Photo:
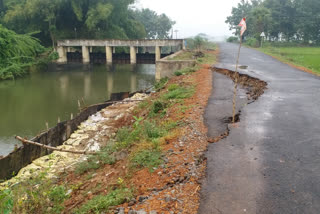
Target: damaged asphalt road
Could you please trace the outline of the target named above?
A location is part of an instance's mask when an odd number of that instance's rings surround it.
[[[314,214],[319,213],[320,207],[320,77],[300,71],[276,60],[271,57],[252,49],[242,48],[240,62],[247,69],[240,69],[241,73],[260,79],[268,83],[267,90],[253,103],[243,106],[243,100],[240,93],[238,109],[241,109],[240,122],[236,127],[230,126],[229,136],[214,144],[210,144],[207,154],[207,175],[202,184],[201,197],[202,198],[199,213],[203,214],[220,213],[230,214],[235,213],[283,214],[302,213]],[[214,137],[226,128],[222,119],[231,116],[232,108],[231,99],[232,89],[223,89],[227,86],[233,85],[218,73],[213,74],[213,92],[207,106],[205,118],[208,125],[208,137]],[[223,43],[220,46],[220,59],[219,68],[234,70],[238,45]],[[225,126],[222,130],[218,130],[219,125]],[[219,114],[218,118],[212,116]]]

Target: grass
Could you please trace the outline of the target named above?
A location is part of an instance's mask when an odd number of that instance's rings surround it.
[[[207,64],[211,65],[215,64],[217,59],[216,60],[216,55],[212,53],[208,52],[205,52],[203,57],[197,59],[197,63],[200,64]]]
[[[63,185],[59,186],[54,183],[54,179],[46,179],[47,172],[43,172],[39,174],[35,174],[33,177],[26,181],[24,181],[15,185],[9,189],[4,190],[0,192],[0,213],[50,213],[61,213],[64,209],[63,202],[69,197],[66,193],[66,189]]]
[[[172,58],[169,58],[169,60],[193,60],[194,58],[194,52],[192,51],[185,51],[180,54]]]
[[[79,214],[96,213],[103,213],[104,211],[108,211],[108,210],[111,206],[115,206],[119,205],[128,201],[133,197],[133,193],[131,189],[125,188],[120,188],[110,192],[109,194],[105,195],[100,195],[96,196],[87,202],[74,212],[75,213]]]
[[[104,147],[95,155],[90,155],[86,161],[81,162],[77,164],[75,169],[75,173],[79,175],[83,174],[91,170],[95,170],[99,168],[103,165],[108,164],[114,164],[116,161],[114,156],[114,152],[118,151],[117,150],[116,146],[118,146],[111,142],[106,146]]]
[[[167,83],[169,79],[170,78],[166,77],[161,79],[159,80],[161,81],[156,82],[154,86],[155,90],[158,91],[164,88]]]
[[[263,52],[272,56],[274,56],[287,63],[295,65],[304,67],[318,74],[320,74],[320,62],[319,58],[320,54],[320,47],[274,47],[268,46],[270,47],[265,47],[257,49]]]
[[[165,100],[181,99],[185,99],[191,97],[194,93],[195,90],[194,89],[192,86],[187,87],[179,86],[178,87],[174,86],[173,89],[169,87],[172,87],[173,86],[169,86],[168,93],[165,94],[161,97]]]
[[[151,148],[149,149],[145,149],[135,153],[131,161],[131,167],[138,168],[144,168],[144,167],[148,168],[150,172],[153,172],[154,169],[163,163],[163,160],[161,159],[162,155],[162,153],[160,149],[155,149]]]
[[[14,202],[13,198],[12,191],[8,189],[1,191],[0,192],[0,209],[1,213],[7,214],[11,213],[13,206],[13,202]]]

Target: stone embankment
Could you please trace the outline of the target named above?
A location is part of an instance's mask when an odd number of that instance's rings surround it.
[[[91,116],[85,121],[81,123],[77,130],[71,134],[70,138],[63,143],[63,145],[56,147],[61,149],[82,151],[83,150],[96,152],[107,143],[108,139],[114,137],[118,126],[124,121],[127,121],[129,117],[132,118],[131,112],[139,102],[139,100],[144,100],[149,95],[136,93],[133,97],[124,99],[123,102],[119,102],[107,107]],[[55,177],[60,173],[68,170],[78,163],[86,160],[87,156],[84,155],[55,151],[50,154],[37,159],[27,166],[21,169],[15,177],[0,184],[0,188],[6,188],[37,175],[43,172],[49,173],[47,178]]]

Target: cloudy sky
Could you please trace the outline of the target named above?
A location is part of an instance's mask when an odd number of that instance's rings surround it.
[[[193,36],[199,33],[205,33],[214,37],[231,36],[228,26],[225,22],[227,16],[231,15],[232,6],[236,6],[240,0],[198,0],[194,1],[188,0],[138,0],[137,7],[149,8],[159,13],[163,13],[167,14],[171,18],[178,23],[173,28],[179,30],[178,37],[182,38],[186,37]]]

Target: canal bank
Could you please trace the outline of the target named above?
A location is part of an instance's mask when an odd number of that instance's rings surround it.
[[[63,66],[51,67],[46,71],[42,72],[34,72],[22,78],[17,79],[13,81],[0,81],[0,99],[6,101],[0,103],[1,120],[0,121],[0,155],[4,156],[13,150],[15,145],[20,143],[14,139],[15,134],[29,138],[37,135],[47,129],[46,124],[47,122],[49,127],[55,126],[60,118],[60,122],[71,118],[71,114],[76,115],[79,111],[79,103],[82,108],[96,103],[100,103],[109,99],[111,93],[127,91],[134,92],[152,86],[155,80],[155,65],[112,65],[110,66],[93,64],[89,65],[73,64],[71,63]]]
[[[38,201],[36,195],[44,199],[59,189],[64,202],[59,203],[65,212],[73,212],[77,210],[81,213],[89,212],[91,204],[100,198],[107,199],[114,196],[118,202],[130,202],[122,206],[127,209],[144,209],[151,203],[150,209],[157,210],[173,209],[177,201],[171,191],[175,192],[176,198],[190,205],[186,209],[195,211],[197,207],[198,193],[199,189],[196,180],[201,176],[199,170],[203,169],[204,163],[202,153],[207,144],[205,128],[201,119],[210,87],[209,77],[211,73],[208,66],[204,67],[198,65],[197,72],[193,69],[169,80],[163,80],[156,84],[157,93],[153,93],[150,97],[133,108],[128,118],[119,120],[121,126],[116,127],[110,140],[100,134],[106,130],[91,130],[97,137],[93,136],[83,139],[78,134],[85,134],[81,131],[69,139],[73,140],[80,139],[82,146],[89,144],[91,140],[107,143],[106,147],[101,146],[98,156],[88,156],[85,162],[77,163],[73,165],[66,161],[66,167],[71,166],[61,173],[50,175],[49,171],[36,169],[20,170],[26,174],[31,173],[32,179],[19,180],[19,185],[12,186],[7,193],[8,198],[12,196],[14,204],[19,202],[23,204],[13,210],[20,213],[24,208],[33,213],[49,212],[59,208],[58,204],[45,200]],[[63,160],[63,156],[50,155],[43,157],[43,163],[48,168],[54,168],[56,157]],[[163,208],[159,204],[165,197],[167,202]],[[107,204],[104,210],[112,208]],[[196,192],[190,198],[190,192]],[[6,184],[15,183],[11,180]],[[124,192],[126,198],[121,198]],[[103,117],[108,116],[101,113]],[[36,159],[35,164],[39,165]],[[181,209],[180,205],[177,209]]]

